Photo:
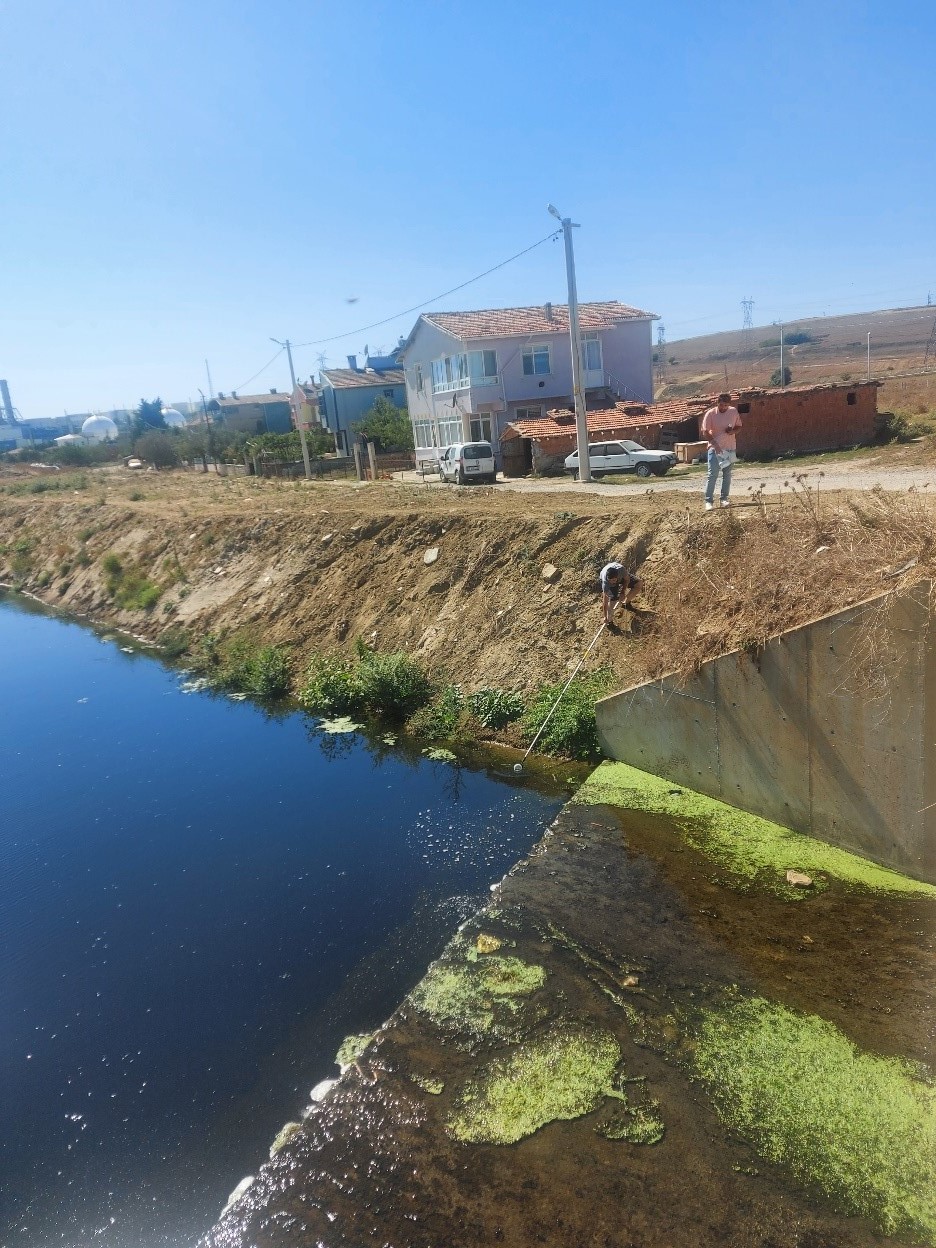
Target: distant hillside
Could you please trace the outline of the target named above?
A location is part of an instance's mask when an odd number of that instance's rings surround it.
[[[936,408],[936,359],[931,347],[925,377],[919,376],[936,319],[936,305],[875,311],[835,317],[804,318],[784,324],[784,364],[792,370],[792,385],[849,380],[867,375],[867,333],[871,333],[871,375],[887,383],[881,405],[918,413]],[[719,389],[766,385],[780,363],[778,326],[756,326],[745,339],[741,329],[668,342],[655,360],[656,398],[662,399],[708,393]],[[896,378],[905,373],[918,374],[898,385]]]

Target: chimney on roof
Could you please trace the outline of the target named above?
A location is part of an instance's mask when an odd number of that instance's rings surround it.
[[[545,305],[545,316],[547,320],[552,321],[553,319],[553,306],[551,302],[547,302]]]
[[[236,391],[232,391],[231,394],[232,399],[236,399],[238,397],[236,393]]]
[[[348,365],[349,369],[356,371],[358,368],[356,355],[348,355],[347,357]]]
[[[218,392],[218,399],[222,401],[225,397],[225,396],[223,392]]]
[[[271,387],[270,389],[270,393],[274,395],[278,393],[277,389],[275,387]]]

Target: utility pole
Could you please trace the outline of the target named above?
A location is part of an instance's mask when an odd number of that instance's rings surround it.
[[[752,354],[753,324],[753,312],[754,302],[753,298],[749,297],[741,300],[743,319],[741,339],[741,350],[742,356],[746,357]]]
[[[214,395],[209,365],[207,357],[204,362],[205,364],[208,387],[208,393],[210,398],[214,399]]]
[[[305,476],[307,480],[311,478],[311,468],[306,436],[298,411],[296,422],[300,438]],[[271,338],[274,343],[286,349],[292,385],[290,400],[291,404],[297,387],[296,379],[291,351],[291,343],[287,338],[284,342]]]
[[[563,218],[553,204],[548,204],[548,211],[560,221],[563,230],[567,273],[570,332],[572,359],[572,376],[579,464],[579,482],[588,483],[591,479],[586,410],[581,375],[581,342],[571,229],[579,227],[569,218]]]
[[[783,346],[784,346],[783,335],[783,324],[781,321],[779,326],[780,332],[780,385],[781,389],[785,389],[784,361]]]
[[[208,473],[207,462],[208,457],[215,459],[213,449],[212,428],[208,412],[208,407],[204,392],[199,387],[199,392],[201,399],[203,412],[206,428],[207,452],[204,461],[205,472]],[[217,461],[215,460],[215,468],[217,474],[218,470]]]
[[[870,330],[867,334],[867,380],[871,382],[871,333]]]

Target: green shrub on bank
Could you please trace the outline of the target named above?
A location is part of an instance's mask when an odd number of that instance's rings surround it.
[[[257,647],[250,638],[241,636],[230,643],[227,647],[221,646],[217,652],[219,656],[216,668],[212,675],[213,682],[221,687],[235,689],[259,698],[272,698],[282,696],[290,690],[290,672],[286,652],[280,648],[272,645]]]
[[[536,744],[540,751],[580,759],[595,757],[600,754],[595,715],[595,705],[598,699],[608,692],[613,682],[612,672],[601,670],[573,680]],[[565,682],[542,686],[522,718],[521,728],[531,741],[547,719],[564,687]]]
[[[102,561],[102,568],[105,574],[105,587],[108,593],[122,609],[150,611],[162,595],[161,588],[147,579],[143,574],[125,569],[116,554],[110,553]]]
[[[362,710],[389,718],[405,719],[429,702],[433,689],[428,676],[416,660],[401,652],[382,654],[372,652],[359,643],[356,656],[315,655],[310,662],[305,685],[300,694],[300,702],[307,711],[324,715],[347,714]]]
[[[430,702],[412,715],[407,722],[407,730],[413,735],[426,740],[448,740],[456,736],[464,722],[466,715],[466,707],[460,688],[452,683],[448,683],[440,688]]]
[[[360,688],[356,682],[355,662],[344,655],[316,654],[311,659],[307,672],[306,682],[299,696],[299,700],[304,709],[312,713],[328,716],[349,714],[360,709],[363,704]]]
[[[428,676],[416,660],[401,652],[381,654],[361,649],[356,675],[365,707],[374,712],[401,719],[405,719],[429,701],[433,689]]]
[[[469,696],[468,705],[471,713],[483,727],[497,729],[517,719],[524,713],[524,703],[522,697],[514,691],[494,688],[482,688]]]
[[[6,492],[13,496],[19,496],[56,491],[62,491],[73,492],[87,489],[89,485],[88,478],[83,474],[71,474],[63,476],[52,476],[35,478],[28,481],[12,483],[6,487]]]

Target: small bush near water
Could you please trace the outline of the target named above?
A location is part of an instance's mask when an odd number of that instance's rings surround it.
[[[105,574],[105,584],[107,591],[120,607],[126,610],[151,610],[161,596],[161,589],[140,573],[125,569],[117,555],[110,553],[102,560],[102,568]]]
[[[300,695],[300,702],[307,711],[324,715],[347,714],[362,710],[390,718],[405,719],[427,703],[431,697],[432,687],[428,676],[414,659],[401,652],[385,654],[373,653],[360,644],[356,656],[315,655],[310,664],[306,683]]]
[[[290,672],[286,653],[281,648],[271,645],[257,647],[250,638],[238,637],[227,646],[219,646],[214,651],[216,657],[214,669],[211,674],[212,682],[223,688],[235,689],[258,698],[273,698],[285,695],[290,688]]]
[[[604,669],[573,680],[564,694],[537,744],[540,751],[580,759],[586,759],[600,755],[595,714],[595,702],[608,692],[613,682],[613,674]],[[531,741],[547,719],[563,689],[565,681],[541,687],[523,718],[521,727]]]
[[[522,715],[524,708],[523,700],[519,694],[513,691],[494,688],[483,688],[469,696],[468,705],[471,713],[483,727],[497,729],[517,719]]]
[[[431,701],[420,709],[408,720],[407,730],[415,736],[428,740],[450,740],[456,736],[464,723],[467,714],[464,699],[460,689],[457,685],[449,683],[441,687],[435,694]]]

